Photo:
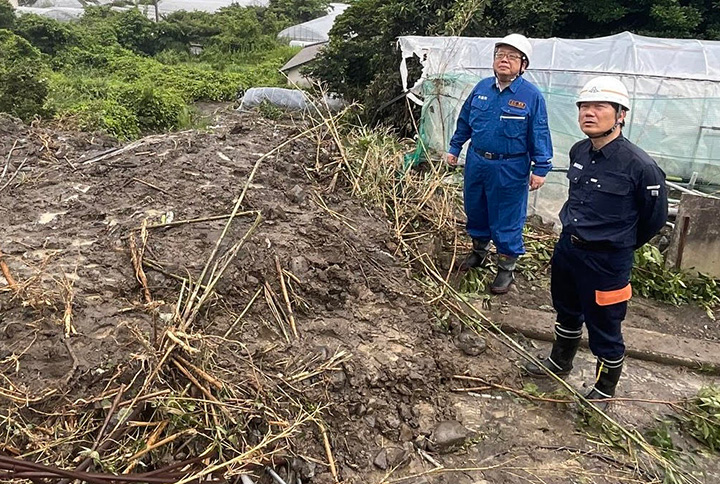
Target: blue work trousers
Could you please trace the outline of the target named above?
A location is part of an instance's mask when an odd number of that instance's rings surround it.
[[[552,256],[551,281],[551,291],[553,304],[557,314],[557,322],[563,328],[572,331],[581,330],[584,321],[587,328],[590,349],[595,356],[610,361],[616,361],[625,354],[625,347],[621,330],[621,324],[627,313],[627,301],[632,293],[629,283],[633,260],[633,250],[629,248],[612,251],[595,251],[577,247],[571,242],[570,235],[562,233]]]
[[[511,257],[517,257],[525,253],[522,234],[527,214],[527,208],[530,170],[530,161],[528,156],[497,160],[489,160],[480,156],[470,147],[467,154],[464,177],[464,201],[467,220],[466,229],[471,238],[493,241],[499,254]]]

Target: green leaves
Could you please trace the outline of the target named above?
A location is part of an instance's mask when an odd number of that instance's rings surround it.
[[[42,61],[40,52],[31,45],[24,39],[7,30],[0,30],[0,112],[6,112],[28,121],[45,112],[43,105],[47,96],[48,90],[46,79],[46,69]]]
[[[646,244],[635,252],[634,267],[631,280],[634,292],[648,298],[652,298],[678,306],[694,302],[705,308],[708,315],[711,319],[715,319],[712,309],[720,304],[720,287],[717,281],[705,274],[700,274],[696,277],[688,273],[681,272],[666,268],[664,264],[664,258],[658,249],[650,244]]]
[[[269,0],[268,10],[284,20],[288,25],[305,22],[325,15],[330,2],[324,0]]]
[[[720,387],[710,386],[701,389],[695,398],[688,402],[685,406],[686,413],[680,417],[684,423],[684,427],[698,440],[708,447],[713,451],[720,451]]]
[[[7,0],[0,0],[0,29],[12,29],[15,23],[16,18],[15,17],[14,9]]]
[[[51,75],[48,107],[64,118],[76,119],[78,128],[89,131],[101,130],[122,139],[134,139],[144,132],[170,130],[186,126],[190,104],[199,101],[233,101],[239,90],[255,85],[277,85],[282,81],[276,70],[288,56],[288,49],[282,48],[275,56],[261,62],[250,62],[246,65],[232,65],[221,71],[201,63],[182,63],[169,66],[150,58],[138,56],[124,50],[113,49],[91,53],[80,48],[64,52],[59,71]]]

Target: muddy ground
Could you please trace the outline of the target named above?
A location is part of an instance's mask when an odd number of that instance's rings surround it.
[[[452,377],[465,374],[521,390],[525,384],[517,355],[491,336],[486,352],[458,340],[458,327],[438,318],[398,254],[397,245],[382,214],[338,189],[330,191],[331,178],[318,177],[313,167],[330,161],[333,152],[302,138],[264,161],[250,185],[241,210],[262,212],[263,219],[219,283],[216,296],[199,316],[187,341],[202,350],[184,357],[209,370],[227,386],[252,394],[259,382],[305,407],[328,406],[323,415],[340,481],[351,483],[577,483],[655,482],[653,476],[636,468],[634,459],[603,443],[602,432],[583,423],[572,406],[531,401]],[[180,278],[198,277],[225,225],[224,219],[150,229],[144,259],[152,303],[148,305],[130,260],[129,234],[146,220],[151,224],[229,214],[258,157],[302,130],[290,118],[277,121],[221,110],[211,128],[148,138],[119,153],[108,151],[122,146],[108,137],[30,128],[8,118],[0,118],[0,168],[8,166],[0,185],[0,250],[17,285],[14,291],[0,278],[0,413],[4,427],[0,453],[67,465],[94,441],[94,428],[80,441],[41,450],[68,420],[90,412],[101,423],[107,408],[83,405],[122,381],[131,397],[139,382],[132,377],[156,363],[155,349],[181,292]],[[716,378],[634,361],[622,386],[626,394],[670,400],[691,396]],[[281,451],[292,465],[274,464],[286,478],[290,466],[302,483],[334,483],[321,435],[312,427],[290,439]],[[670,412],[660,404],[617,403],[612,412],[628,426],[644,431],[657,426],[656,417]],[[719,482],[717,458],[686,436],[677,435],[677,445],[685,451],[700,482]],[[273,297],[284,312],[276,260],[285,271],[299,339],[277,321],[271,308]],[[521,281],[515,294],[492,305],[548,305],[544,283]],[[145,457],[142,464],[149,470],[184,458],[194,446],[175,441]],[[223,247],[242,238],[252,225],[254,214],[238,216]],[[584,353],[572,383],[579,387],[591,379],[592,358]],[[339,355],[349,355],[316,378],[291,380],[293,376],[331,361]],[[238,430],[247,443],[264,428],[250,423]],[[183,382],[181,375],[166,369],[165,381]],[[67,337],[63,318],[69,316],[76,333]],[[534,351],[544,352],[548,345],[522,342]],[[270,482],[268,476],[253,468],[256,482]],[[21,431],[21,421],[45,432]],[[106,470],[101,458],[91,469]],[[685,331],[668,321],[669,330]]]

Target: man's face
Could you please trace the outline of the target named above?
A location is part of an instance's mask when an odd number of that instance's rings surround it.
[[[616,122],[621,122],[625,116],[625,111],[621,110],[619,119],[616,118],[617,114],[615,106],[607,102],[582,102],[579,107],[579,111],[578,120],[580,128],[585,134],[591,136],[601,134],[613,128]]]
[[[523,62],[521,52],[511,46],[501,45],[496,50],[494,56],[493,69],[500,80],[511,79],[519,75]]]

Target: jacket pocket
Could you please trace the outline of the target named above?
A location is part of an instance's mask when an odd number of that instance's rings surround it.
[[[474,129],[478,129],[482,128],[489,123],[491,110],[489,109],[490,103],[486,96],[475,95],[471,103],[470,118],[470,124]]]
[[[527,135],[528,123],[528,118],[527,113],[517,110],[511,110],[507,108],[503,108],[501,113],[500,120],[502,127],[502,132],[506,137],[514,139],[520,139],[524,141]]]
[[[628,216],[632,210],[633,197],[631,196],[632,184],[630,180],[618,175],[607,173],[597,179],[591,177],[586,181],[591,185],[593,206],[596,211],[611,219],[623,218]]]

